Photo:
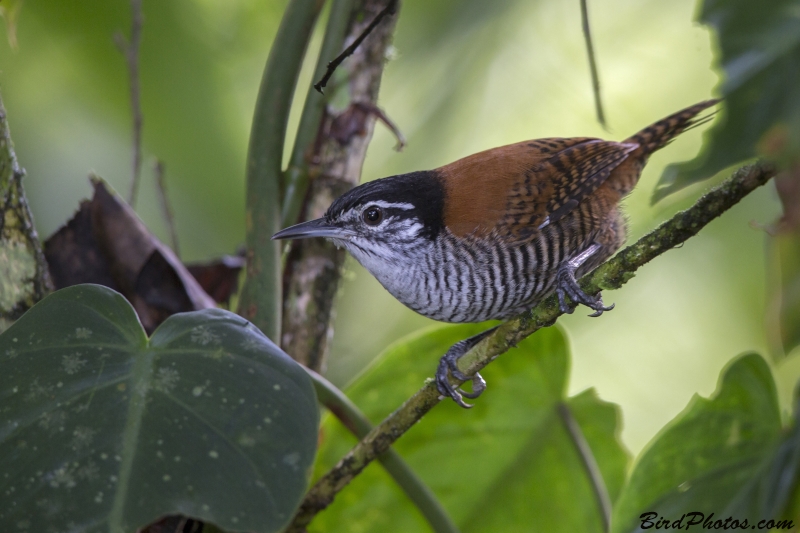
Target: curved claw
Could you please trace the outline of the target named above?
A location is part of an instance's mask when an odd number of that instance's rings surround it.
[[[582,304],[594,311],[589,317],[599,317],[603,312],[612,310],[614,307],[614,303],[607,307],[603,305],[602,299],[599,293],[595,296],[591,296],[585,293],[578,284],[575,277],[575,273],[580,263],[570,260],[561,265],[557,271],[556,280],[556,293],[558,298],[560,310],[564,313],[572,313],[574,309],[578,304]],[[574,305],[571,309],[566,302],[567,296]]]
[[[458,388],[450,384],[448,379],[449,369],[449,363],[447,356],[441,358],[436,373],[436,382],[437,388],[441,396],[445,397],[449,397],[454,400],[457,404],[464,408],[470,408],[473,406],[464,402],[462,396],[462,391]]]
[[[595,312],[587,316],[592,317],[597,317],[602,315],[604,311],[609,311],[615,308],[615,304],[613,303],[608,306],[602,306],[602,300],[598,299],[599,307],[590,307],[595,310]]]
[[[458,392],[463,396],[470,399],[475,399],[479,397],[486,389],[486,382],[479,373],[475,373],[472,379],[472,392],[467,392],[459,388]]]
[[[478,372],[471,376],[462,372],[457,365],[458,359],[484,338],[494,331],[496,327],[453,345],[440,360],[435,375],[436,386],[440,394],[444,397],[450,397],[459,405],[464,408],[469,408],[473,406],[464,402],[463,397],[474,399],[481,395],[486,390],[486,382]],[[461,382],[472,381],[472,391],[468,392],[451,384],[449,380],[450,376]]]
[[[462,395],[455,391],[455,395],[450,396],[457,404],[463,408],[467,409],[471,409],[474,405],[475,404],[470,404],[463,401],[462,396]]]
[[[447,372],[447,367],[443,368],[444,357],[437,370],[436,381],[438,391],[444,397],[449,397],[454,400],[457,404],[464,408],[470,408],[474,406],[463,401],[463,397],[474,399],[481,395],[486,389],[486,382],[478,372],[472,378],[468,377],[463,381],[472,380],[472,392],[465,391],[459,387],[455,387],[449,383]],[[460,380],[462,379],[454,376]]]
[[[477,398],[486,389],[486,383],[479,373],[476,373],[471,377],[460,370],[457,365],[458,358],[448,354],[442,359],[446,360],[450,374],[456,379],[463,382],[471,380],[473,385],[472,392],[468,392],[459,387],[455,388],[451,387],[448,380],[448,390],[454,390],[461,396],[472,399]]]

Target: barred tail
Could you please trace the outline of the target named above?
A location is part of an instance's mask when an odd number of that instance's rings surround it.
[[[714,112],[709,115],[699,118],[695,118],[700,112],[718,103],[720,99],[714,99],[701,102],[671,115],[645,128],[625,141],[626,143],[633,142],[639,144],[646,157],[665,146],[677,136],[687,130],[705,123],[712,119]]]

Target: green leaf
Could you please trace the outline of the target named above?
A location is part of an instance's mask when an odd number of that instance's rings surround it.
[[[232,313],[215,309],[175,315],[164,322],[148,341],[130,304],[117,292],[95,285],[79,285],[59,291],[42,300],[0,337],[0,531],[39,532],[53,531],[129,533],[165,514],[186,514],[234,531],[278,532],[289,521],[304,492],[316,447],[318,411],[312,386],[305,372],[248,322]]]
[[[781,161],[796,160],[800,154],[800,11],[795,0],[704,0],[699,20],[716,31],[719,50],[718,59],[722,74],[720,92],[725,98],[719,118],[707,134],[703,150],[693,161],[672,165],[666,168],[654,192],[653,201],[657,201],[693,183],[710,178],[731,165],[762,155]]]
[[[731,517],[740,521],[747,519],[751,526],[765,519],[779,519],[796,485],[800,463],[800,432],[797,425],[783,437],[775,386],[769,367],[758,354],[747,354],[734,361],[724,372],[717,390],[711,399],[695,397],[683,412],[665,428],[638,460],[636,466],[615,510],[614,532],[644,530],[640,516],[644,513],[652,513],[673,521],[688,513],[702,513],[704,520],[714,513],[714,520]],[[684,518],[683,526],[699,516],[692,515]]]
[[[557,326],[540,331],[494,362],[484,372],[489,388],[472,410],[464,410],[448,400],[439,405],[396,443],[395,447],[434,492],[462,531],[546,531],[551,532],[602,531],[602,518],[586,473],[556,409],[565,398],[569,362],[568,349],[563,333]],[[487,328],[484,324],[441,327],[412,337],[390,348],[347,389],[348,396],[374,421],[379,421],[419,388],[434,371],[437,360],[451,345]],[[372,464],[338,495],[332,506],[313,521],[309,531],[429,531],[423,519],[379,465]],[[618,441],[619,413],[615,406],[599,401],[591,390],[567,401],[596,457],[612,499],[620,492],[628,458]],[[330,416],[324,420],[317,472],[326,472],[353,445],[353,439]]]

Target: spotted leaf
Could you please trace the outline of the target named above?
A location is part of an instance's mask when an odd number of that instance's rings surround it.
[[[251,324],[231,313],[216,309],[173,315],[148,340],[130,304],[118,293],[97,285],[80,285],[58,291],[36,305],[0,337],[0,501],[0,531],[131,532],[163,515],[182,514],[211,522],[230,531],[278,532],[289,521],[305,490],[316,447],[318,411],[312,385],[303,370]]]

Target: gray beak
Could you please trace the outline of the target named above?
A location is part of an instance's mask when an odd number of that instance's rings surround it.
[[[349,230],[329,225],[324,218],[314,220],[301,223],[282,230],[272,236],[272,240],[287,239],[299,239],[317,237],[323,237],[344,239],[354,234]]]

